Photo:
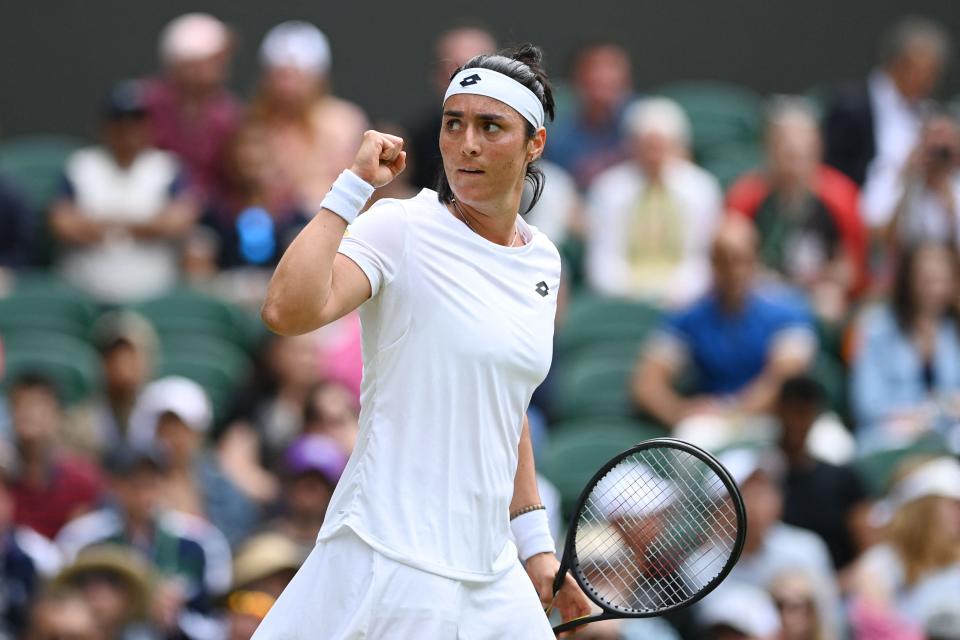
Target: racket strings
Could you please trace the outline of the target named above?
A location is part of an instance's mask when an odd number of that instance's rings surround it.
[[[581,579],[593,593],[610,607],[628,613],[643,613],[666,609],[686,602],[718,576],[732,553],[737,533],[737,520],[726,485],[706,463],[690,453],[677,449],[660,448],[641,450],[622,460],[598,482],[586,501],[576,524],[575,544]]]

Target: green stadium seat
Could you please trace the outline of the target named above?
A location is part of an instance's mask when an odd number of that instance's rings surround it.
[[[904,447],[877,451],[860,457],[854,463],[855,467],[862,479],[869,494],[875,497],[879,497],[885,494],[891,486],[893,477],[899,466],[905,461],[914,456],[949,455],[950,451],[945,441],[939,434],[931,433]]]
[[[642,423],[625,420],[582,420],[559,424],[554,430],[548,445],[538,465],[539,471],[557,487],[561,495],[563,510],[569,516],[572,512],[578,497],[586,484],[602,465],[615,455],[642,441],[665,435],[662,430]]]
[[[699,160],[704,169],[713,174],[725,189],[732,185],[736,180],[746,174],[759,168],[763,162],[763,152],[757,143],[736,143],[715,146],[705,150]]]
[[[101,383],[102,371],[99,355],[89,344],[72,336],[56,332],[34,330],[5,333],[3,339],[5,373],[3,382],[5,387],[24,373],[38,373],[49,376],[58,386],[66,404],[71,405],[86,399]]]
[[[0,144],[0,171],[20,187],[33,210],[38,213],[46,210],[56,193],[66,160],[70,153],[84,145],[84,141],[76,138],[49,135],[23,136],[11,139]]]
[[[652,328],[656,327],[661,321],[661,312],[653,306],[644,303],[623,299],[581,295],[571,302],[558,335],[557,349],[564,358],[580,357],[609,345],[616,351],[622,351],[625,345],[634,345],[627,355],[632,358]]]
[[[584,418],[616,417],[629,417],[633,412],[629,389],[634,363],[621,357],[608,358],[592,358],[576,361],[568,361],[558,373],[555,414],[561,420]]]
[[[18,277],[14,290],[6,297],[0,299],[0,335],[13,332],[38,330],[62,333],[84,340],[88,337],[89,331],[98,314],[97,305],[88,296],[59,279],[48,274],[27,274]]]
[[[672,99],[682,106],[690,119],[692,128],[694,156],[699,160],[709,154],[712,149],[732,144],[755,144],[760,140],[762,125],[762,100],[758,95],[748,89],[732,84],[713,81],[691,81],[671,84],[650,91],[650,95],[659,95]]]
[[[221,300],[188,288],[180,288],[158,297],[132,306],[132,308],[145,316],[153,325],[163,341],[169,336],[206,336],[228,341],[248,351],[252,351],[259,336],[260,323],[244,311]]]

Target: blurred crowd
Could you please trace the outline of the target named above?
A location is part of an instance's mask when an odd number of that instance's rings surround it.
[[[603,38],[581,42],[567,65],[550,69],[558,84],[559,116],[548,132],[543,197],[527,217],[560,247],[565,265],[554,365],[529,412],[545,498],[560,533],[572,499],[598,464],[622,443],[668,433],[715,451],[741,487],[750,524],[742,558],[722,587],[691,609],[662,618],[593,624],[576,636],[595,639],[906,640],[960,638],[960,124],[949,103],[933,98],[955,50],[945,29],[933,20],[908,16],[890,27],[863,78],[793,96],[759,96],[749,89],[716,82],[684,82],[657,88],[634,86],[631,58],[623,44]],[[406,138],[408,170],[374,197],[405,198],[434,185],[438,170],[439,102],[453,71],[472,56],[497,50],[497,37],[478,22],[454,24],[433,43],[435,90],[415,122],[370,122],[363,108],[337,96],[329,80],[335,54],[321,29],[296,20],[271,27],[259,45],[259,79],[251,96],[237,96],[227,87],[238,34],[214,16],[194,12],[174,19],[158,35],[158,70],[148,77],[120,81],[102,99],[97,142],[81,144],[41,136],[0,141],[0,638],[114,640],[248,638],[312,547],[330,497],[358,436],[360,343],[356,313],[305,337],[268,336],[256,314],[272,269],[372,127]]]

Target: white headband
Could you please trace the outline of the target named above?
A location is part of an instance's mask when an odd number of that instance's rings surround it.
[[[463,69],[453,77],[444,97],[444,104],[452,95],[465,94],[472,94],[490,97],[506,104],[514,109],[537,129],[543,126],[545,117],[542,103],[532,91],[508,76],[492,70],[480,68]]]

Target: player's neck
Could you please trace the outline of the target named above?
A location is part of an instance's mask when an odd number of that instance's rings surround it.
[[[464,222],[471,230],[490,242],[506,246],[513,246],[519,243],[517,228],[517,222],[519,202],[514,205],[510,203],[498,203],[492,206],[472,206],[456,199],[449,207],[453,215]]]

